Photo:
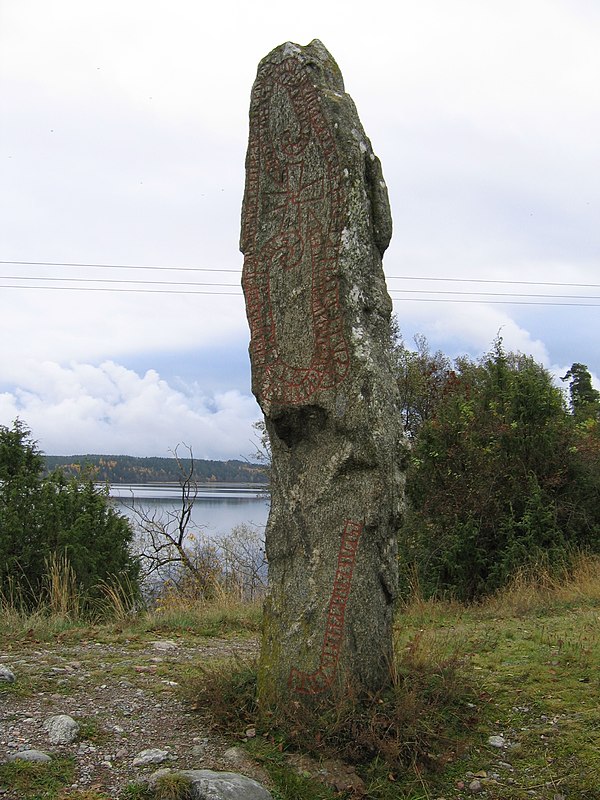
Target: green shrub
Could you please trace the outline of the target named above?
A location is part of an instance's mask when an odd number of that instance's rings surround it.
[[[578,551],[600,551],[600,433],[597,419],[581,420],[568,411],[562,392],[554,386],[550,374],[530,357],[505,352],[499,339],[491,352],[477,363],[465,358],[457,361],[456,369],[446,375],[443,391],[438,391],[434,409],[423,421],[415,438],[407,483],[408,510],[401,534],[401,570],[406,590],[416,575],[423,594],[452,596],[462,600],[475,600],[507,584],[517,569],[536,566],[564,568]]]
[[[95,486],[91,480],[66,479],[59,470],[43,478],[43,458],[25,425],[17,419],[11,429],[0,425],[0,595],[20,598],[26,608],[33,608],[42,601],[47,590],[48,565],[60,558],[70,566],[78,592],[87,599],[100,596],[100,582],[114,583],[115,576],[121,577],[129,586],[137,586],[138,564],[129,551],[133,533],[128,521],[111,507],[107,494]]]

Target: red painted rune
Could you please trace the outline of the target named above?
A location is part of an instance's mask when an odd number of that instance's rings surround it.
[[[359,541],[363,528],[362,524],[347,520],[342,536],[338,557],[338,561],[327,615],[324,639],[318,668],[312,673],[302,672],[295,668],[291,669],[287,685],[291,690],[304,694],[316,694],[328,688],[334,679],[339,660],[341,647],[343,641],[346,605],[350,594],[352,578]]]
[[[244,260],[243,285],[251,334],[251,353],[257,391],[260,400],[296,405],[304,403],[316,392],[334,387],[346,377],[349,357],[341,317],[338,278],[338,257],[344,223],[345,193],[335,138],[321,107],[319,96],[306,66],[296,59],[289,58],[280,63],[269,63],[257,77],[250,114],[250,136],[246,166],[247,175],[242,233]],[[271,297],[276,293],[282,313],[274,314]],[[300,337],[289,337],[291,328],[302,331]]]

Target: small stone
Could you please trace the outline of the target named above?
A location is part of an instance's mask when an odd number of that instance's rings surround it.
[[[60,714],[49,718],[42,724],[48,735],[49,739],[52,744],[70,744],[76,739],[79,732],[79,726],[73,718],[65,714]]]
[[[488,738],[488,744],[493,747],[501,749],[507,747],[507,743],[503,736],[499,735],[493,735]]]
[[[156,641],[152,641],[152,645],[155,650],[164,651],[172,650],[177,649],[179,645],[175,642],[171,640],[160,640]]]
[[[474,795],[483,791],[483,787],[481,781],[477,779],[474,779],[469,785],[469,789]]]
[[[2,681],[11,683],[15,681],[15,676],[13,672],[6,666],[0,663],[0,681]]]
[[[499,761],[497,766],[505,770],[514,771],[512,766],[510,763],[503,761]]]
[[[141,766],[151,764],[161,764],[169,758],[169,752],[155,748],[151,748],[140,751],[134,758],[132,762],[133,766]]]
[[[52,760],[50,755],[42,751],[33,749],[29,750],[23,750],[8,756],[8,761],[22,760],[34,762],[48,762]]]

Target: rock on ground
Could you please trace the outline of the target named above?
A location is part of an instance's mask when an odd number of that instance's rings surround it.
[[[159,778],[165,775],[179,775],[190,781],[190,792],[193,800],[272,800],[272,795],[265,788],[255,781],[239,774],[226,772],[218,772],[210,770],[184,770],[180,771],[160,770],[150,777],[149,782],[150,787],[155,786]]]
[[[15,676],[13,672],[6,666],[0,663],[0,681],[13,682],[15,681]]]
[[[44,728],[48,734],[49,740],[51,744],[69,744],[76,740],[79,730],[79,725],[71,716],[64,714],[60,714],[48,718],[44,723]]]
[[[24,760],[34,762],[48,762],[52,760],[50,755],[42,751],[33,749],[23,750],[8,756],[8,761]]]
[[[132,761],[133,766],[139,766],[151,764],[158,764],[162,763],[169,758],[169,753],[164,750],[156,748],[151,748],[140,751]]]

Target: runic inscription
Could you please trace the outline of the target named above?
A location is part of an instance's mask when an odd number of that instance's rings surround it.
[[[347,520],[342,536],[333,587],[328,609],[324,639],[318,668],[312,673],[301,672],[295,668],[291,669],[288,681],[288,685],[291,690],[304,694],[317,694],[328,688],[333,681],[339,660],[341,646],[343,641],[346,605],[350,594],[352,578],[359,541],[363,529],[363,525]]]
[[[296,59],[287,59],[279,63],[269,63],[260,70],[255,85],[250,113],[251,123],[246,169],[245,203],[242,224],[242,249],[245,254],[243,284],[251,333],[251,353],[257,391],[263,400],[295,405],[303,403],[317,391],[334,387],[344,379],[348,371],[349,355],[343,329],[338,282],[338,256],[343,227],[344,189],[334,135],[321,107],[319,95],[304,65]],[[286,330],[275,322],[272,299],[274,285],[280,302],[285,298],[286,316],[302,319],[303,340],[300,344],[289,341]]]
[[[392,221],[382,170],[334,58],[318,39],[305,46],[286,41],[260,60],[250,102],[250,122],[240,246],[245,258],[242,279],[249,325],[252,390],[262,410],[271,448],[271,505],[264,538],[270,573],[257,677],[257,699],[262,708],[275,711],[289,701],[310,706],[315,699],[344,692],[347,686],[374,693],[389,685],[394,601],[397,583],[397,538],[402,502],[400,397],[394,376],[390,317],[392,308],[381,259],[391,237]]]

